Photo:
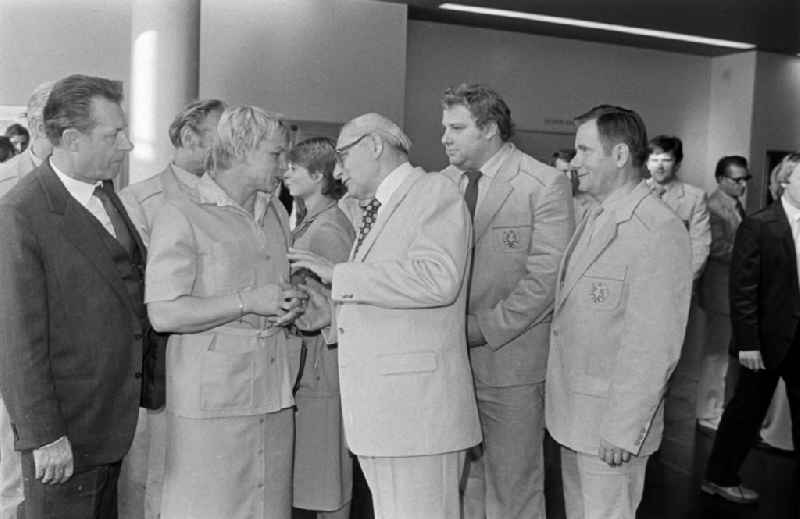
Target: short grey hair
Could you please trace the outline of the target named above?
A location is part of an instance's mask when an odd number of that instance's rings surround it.
[[[788,183],[790,177],[800,162],[800,152],[794,152],[785,156],[779,164],[774,168],[772,173],[775,177],[775,183],[780,187],[779,194],[783,192],[783,184]]]
[[[54,81],[47,81],[38,85],[32,93],[27,103],[26,116],[29,131],[32,133],[32,137],[43,137],[37,130],[39,123],[43,123],[43,114],[44,108],[49,98],[52,89],[55,83]]]
[[[402,130],[398,125],[383,115],[376,113],[369,113],[356,117],[345,125],[342,130],[354,133],[359,133],[363,135],[370,134],[374,134],[380,136],[382,140],[397,150],[403,153],[408,154],[412,146],[412,141]]]
[[[210,167],[214,170],[223,170],[230,169],[234,164],[243,160],[264,141],[277,133],[289,140],[290,130],[282,115],[265,111],[258,107],[246,105],[241,105],[226,109],[221,115],[216,134],[209,158],[211,162]]]

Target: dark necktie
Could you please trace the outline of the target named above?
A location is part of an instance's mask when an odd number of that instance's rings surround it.
[[[742,219],[746,218],[745,217],[745,212],[742,204],[740,200],[738,199],[739,198],[735,199],[735,204],[737,212]]]
[[[464,192],[464,199],[473,221],[478,198],[478,186],[479,180],[482,175],[481,171],[475,170],[471,170],[464,173],[468,180],[466,188]]]
[[[380,201],[375,198],[373,198],[364,208],[361,225],[359,229],[355,248],[352,256],[355,257],[361,245],[375,223],[377,213],[381,205]]]
[[[102,186],[96,187],[93,194],[100,200],[110,220],[115,232],[117,240],[130,256],[133,254],[134,244],[131,234],[117,206],[111,198],[116,198],[113,188],[113,183],[109,182],[104,182]]]

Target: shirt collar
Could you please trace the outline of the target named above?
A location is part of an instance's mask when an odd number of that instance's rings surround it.
[[[199,179],[196,184],[195,192],[198,196],[199,202],[222,207],[229,206],[235,207],[243,211],[245,210],[228,195],[208,173],[204,173]],[[256,195],[253,218],[257,222],[261,222],[272,199],[272,195],[258,191]]]
[[[510,142],[506,142],[492,155],[480,169],[482,176],[492,179],[497,175],[501,167],[504,163],[509,153],[511,153],[513,146]]]
[[[87,183],[80,181],[68,176],[56,167],[51,157],[49,164],[71,196],[77,200],[83,207],[87,206],[93,194],[96,187],[102,187],[102,182],[98,181],[92,184]]]
[[[781,195],[781,202],[784,209],[790,222],[798,222],[800,219],[800,208],[795,207],[787,198],[786,194]]]
[[[201,178],[185,169],[178,166],[174,163],[170,163],[173,172],[178,180],[182,183],[188,185],[194,185]]]
[[[402,184],[413,170],[409,162],[404,162],[387,175],[382,181],[378,187],[374,196],[384,207],[393,194]]]

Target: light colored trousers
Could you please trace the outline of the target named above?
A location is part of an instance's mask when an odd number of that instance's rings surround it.
[[[562,445],[561,450],[562,477],[564,492],[566,519],[635,519],[637,509],[641,500],[644,486],[646,466],[649,456],[632,457],[629,462],[618,466],[610,466],[597,456],[574,451]]]
[[[729,354],[728,354],[732,333],[729,315],[715,312],[706,311],[706,337],[698,387],[696,415],[698,420],[706,420],[715,424],[719,422],[725,405],[725,381],[728,365]]]
[[[471,519],[545,518],[543,443],[545,427],[544,418],[544,382],[510,387],[489,387],[475,380],[478,409],[483,435],[482,447],[472,449],[468,458],[466,470],[466,484],[464,492],[464,518]]]
[[[459,486],[460,477],[463,471],[465,451],[457,451],[434,455],[402,457],[379,457],[359,456],[358,459],[372,495],[375,519],[457,519],[461,517]]]
[[[4,402],[0,398],[0,519],[16,519],[18,506],[24,499],[22,480],[20,453],[14,450],[14,435],[11,427],[10,418]]]

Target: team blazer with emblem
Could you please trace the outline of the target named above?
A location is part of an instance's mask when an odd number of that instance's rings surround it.
[[[551,314],[555,293],[558,266],[574,228],[574,213],[569,179],[557,170],[538,161],[508,143],[506,158],[476,209],[474,231],[475,244],[468,313],[476,315],[480,329],[487,341],[485,345],[470,348],[472,370],[476,379],[486,385],[498,387],[540,382],[544,380],[546,370]],[[442,171],[458,185],[462,172],[452,166]]]
[[[440,174],[425,172],[406,163],[399,167],[410,169],[406,178],[380,210],[376,222],[355,255],[349,262],[337,264],[333,272],[332,295],[336,317],[334,329],[338,337],[340,383],[343,419],[348,446],[356,455],[394,457],[438,454],[465,449],[480,443],[481,435],[465,340],[466,274],[468,268],[471,230],[468,211],[456,186]]]
[[[569,245],[561,266],[552,327],[546,386],[546,423],[551,435],[561,444],[579,452],[597,454],[600,438],[636,454],[648,455],[659,447],[663,430],[663,400],[668,380],[679,358],[688,314],[692,282],[690,241],[682,223],[672,211],[652,194],[645,183],[641,183],[616,205],[613,214],[595,229],[587,247],[579,240],[588,218],[583,221]]]

